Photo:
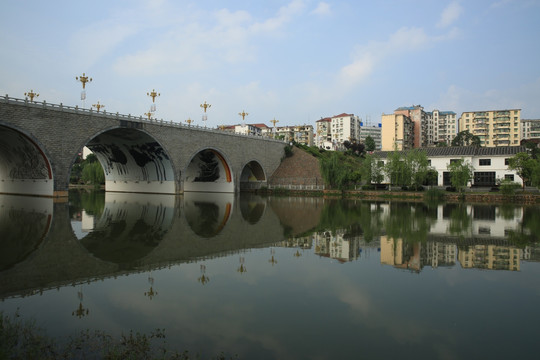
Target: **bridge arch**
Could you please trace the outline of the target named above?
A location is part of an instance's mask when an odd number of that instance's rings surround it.
[[[157,193],[165,193],[172,194],[176,193],[176,186],[174,166],[166,149],[153,137],[143,130],[132,128],[114,127],[102,131],[94,135],[83,145],[89,148],[97,157],[105,173],[105,190],[116,192]]]
[[[13,127],[0,124],[0,193],[47,196],[53,196],[54,188],[53,173],[50,161],[45,152],[45,148],[32,137],[19,129]]]
[[[259,189],[262,185],[267,183],[267,179],[266,174],[263,168],[260,163],[256,160],[252,160],[245,164],[242,170],[240,178],[240,190]]]
[[[184,172],[184,192],[196,191],[205,192],[234,192],[235,190],[233,173],[231,169],[230,163],[222,152],[214,148],[207,147],[196,151],[189,161]]]

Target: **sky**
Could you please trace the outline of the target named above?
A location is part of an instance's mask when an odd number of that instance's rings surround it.
[[[82,1],[0,0],[0,95],[21,98],[31,90],[40,94],[38,101],[75,106],[105,105],[104,111],[142,116],[149,111],[153,99],[146,94],[154,90],[161,95],[155,99],[155,118],[181,123],[191,118],[193,125],[213,127],[242,123],[241,111],[248,113],[244,122],[272,125],[271,120],[278,120],[277,126],[312,124],[322,118],[347,113],[360,116],[364,122],[373,125],[381,121],[381,113],[391,113],[400,106],[422,105],[426,111],[438,110],[457,112],[522,108],[522,119],[540,119],[540,0],[476,0],[464,1],[422,0],[362,1],[274,0],[190,1],[176,0]],[[86,102],[81,101],[82,84],[75,79],[84,73],[93,79],[86,86]],[[207,112],[207,121],[202,121],[204,101],[211,105]]]

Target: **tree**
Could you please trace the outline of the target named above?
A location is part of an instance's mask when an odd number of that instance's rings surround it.
[[[517,175],[522,179],[523,183],[523,191],[525,190],[525,186],[526,182],[533,180],[534,177],[536,177],[540,169],[538,161],[532,158],[532,156],[524,152],[520,152],[513,157],[509,159],[508,168],[512,170],[516,170]]]
[[[358,155],[356,156],[362,155],[365,151],[365,145],[359,142],[355,139],[354,138],[349,141],[350,140],[344,140],[343,145],[346,149],[351,151],[352,153]]]
[[[101,164],[97,161],[90,163],[86,163],[82,171],[82,179],[84,182],[93,184],[97,186],[105,182],[105,178],[103,169]]]
[[[360,170],[361,178],[365,180],[366,184],[377,183],[375,184],[379,184],[384,180],[383,171],[384,163],[380,160],[378,156],[370,154],[368,154],[363,160],[361,164]]]
[[[439,142],[436,145],[436,147],[448,147],[448,146],[447,142],[443,141]]]
[[[473,177],[473,169],[472,164],[468,162],[462,158],[455,161],[451,161],[447,166],[447,168],[450,172],[450,179],[452,186],[459,190],[462,193],[463,189]]]
[[[480,147],[481,145],[481,141],[479,137],[470,133],[467,129],[458,133],[454,138],[451,143],[452,146],[473,146]]]
[[[331,188],[338,189],[342,189],[348,180],[348,169],[341,163],[339,159],[339,155],[337,152],[333,152],[330,157],[322,159],[320,166],[321,170],[321,174],[325,181]]]
[[[405,173],[410,174],[411,178],[410,182],[417,191],[423,185],[427,178],[430,168],[429,163],[426,152],[417,150],[408,151],[405,161],[406,170]]]
[[[407,170],[404,165],[405,165],[401,155],[399,151],[393,151],[388,154],[387,158],[387,162],[385,166],[384,170],[390,181],[391,185],[405,186],[409,185],[410,181],[410,174],[407,173]]]
[[[365,150],[371,152],[375,150],[376,146],[374,139],[370,136],[368,135],[365,140]]]

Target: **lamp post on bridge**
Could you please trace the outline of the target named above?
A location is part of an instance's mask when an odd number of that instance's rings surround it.
[[[87,83],[92,82],[93,79],[89,77],[83,72],[82,76],[76,77],[76,81],[78,81],[82,83],[82,89],[83,89],[81,93],[81,99],[83,102],[83,108],[85,108],[86,92],[85,88],[86,84]]]
[[[154,113],[156,110],[155,99],[160,96],[160,93],[157,93],[154,88],[152,91],[147,93],[147,96],[150,96],[152,99],[152,104],[150,110],[150,112]]]
[[[203,115],[202,116],[202,120],[205,124],[205,129],[206,127],[207,115],[206,116],[207,109],[211,107],[211,104],[207,104],[207,103],[205,100],[203,104],[200,104],[200,106],[204,111]]]
[[[34,97],[39,97],[39,94],[33,92],[33,90],[31,90],[27,93],[24,93],[24,95],[29,97],[31,102],[33,102]]]
[[[105,107],[105,105],[100,104],[98,100],[97,104],[94,104],[91,106],[96,108],[98,113],[99,113],[100,109]]]
[[[184,121],[189,124],[187,125],[190,126],[192,122],[193,122],[195,121],[189,118],[188,119]]]
[[[277,131],[275,130],[277,130],[276,127],[276,123],[280,121],[278,120],[276,120],[274,116],[274,119],[269,121],[272,123],[273,123],[274,127],[273,131],[274,135],[274,139],[275,139]]]

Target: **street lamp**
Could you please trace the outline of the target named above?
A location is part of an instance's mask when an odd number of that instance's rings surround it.
[[[274,119],[269,121],[272,123],[273,123],[274,127],[273,131],[274,133],[274,139],[276,135],[276,123],[280,121],[278,120],[276,120],[274,116]]]
[[[103,109],[105,106],[105,105],[100,104],[98,100],[97,104],[93,104],[92,107],[95,107],[97,110],[98,113],[102,107]]]
[[[155,112],[156,111],[155,98],[160,96],[160,93],[157,93],[154,88],[151,92],[147,93],[147,96],[150,96],[152,99],[152,104],[150,110],[151,112]]]
[[[207,116],[206,113],[207,109],[211,107],[211,104],[207,104],[206,101],[202,104],[200,104],[200,107],[203,108],[204,112],[204,114],[202,116],[202,120],[205,124],[205,129],[206,127]]]
[[[188,125],[189,127],[191,123],[195,121],[189,118],[188,119],[184,121],[189,124]]]
[[[39,97],[39,94],[33,92],[33,90],[30,90],[28,93],[24,93],[24,95],[29,97],[31,102],[32,102],[34,97]]]
[[[85,75],[84,71],[83,74],[81,75],[82,76],[76,77],[76,81],[78,81],[82,83],[82,87],[83,89],[81,93],[81,99],[83,102],[83,108],[85,108],[86,92],[85,88],[86,84],[87,83],[92,82],[92,79]]]
[[[151,120],[152,114],[150,111],[148,112],[143,114],[149,119],[147,120]]]

